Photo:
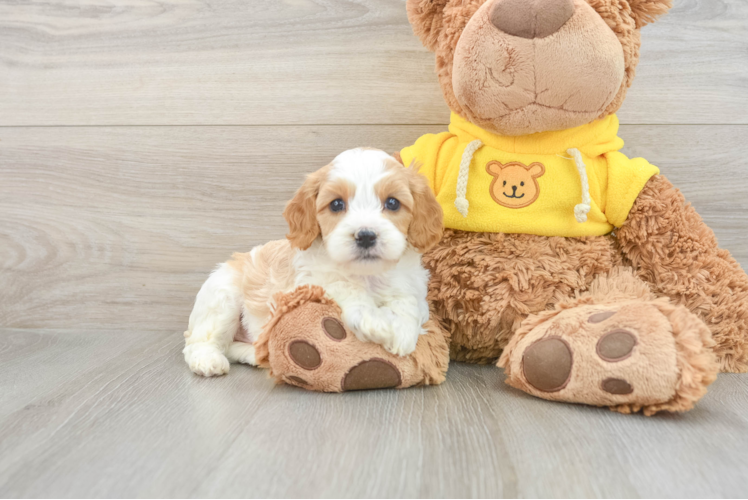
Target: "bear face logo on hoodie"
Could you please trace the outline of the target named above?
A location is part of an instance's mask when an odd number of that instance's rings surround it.
[[[536,162],[528,166],[519,162],[514,162],[503,164],[497,161],[492,161],[485,166],[487,171],[493,178],[489,189],[491,196],[495,202],[504,207],[515,209],[527,207],[536,201],[540,194],[540,188],[537,179],[545,174],[545,167],[542,163]]]

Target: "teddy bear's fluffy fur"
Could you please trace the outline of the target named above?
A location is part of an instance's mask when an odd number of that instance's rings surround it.
[[[481,363],[495,361],[528,315],[542,312],[585,292],[596,276],[610,274],[621,265],[632,267],[636,275],[659,297],[669,297],[674,304],[684,305],[710,328],[716,345],[714,349],[723,371],[746,372],[748,367],[748,277],[728,252],[719,248],[714,234],[676,188],[661,174],[651,179],[639,196],[624,225],[611,236],[575,238],[545,237],[522,234],[471,233],[447,229],[443,241],[423,258],[432,275],[429,296],[434,313],[451,337],[451,357],[456,360]],[[454,113],[473,119],[455,94],[453,72],[456,47],[464,29],[487,0],[407,0],[408,15],[414,30],[426,47],[436,52],[436,69],[445,99]],[[624,72],[620,89],[596,118],[608,116],[619,109],[633,80],[639,58],[640,29],[671,8],[670,0],[586,0],[612,30],[623,48]],[[491,130],[490,119],[482,118],[480,125]],[[505,133],[498,124],[493,131]]]

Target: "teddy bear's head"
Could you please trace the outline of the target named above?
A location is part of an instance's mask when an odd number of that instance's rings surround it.
[[[457,114],[489,131],[511,136],[576,127],[614,113],[619,109],[632,82],[639,56],[641,28],[671,8],[671,0],[407,0],[408,16],[414,30],[426,47],[435,52],[438,77],[448,105]]]

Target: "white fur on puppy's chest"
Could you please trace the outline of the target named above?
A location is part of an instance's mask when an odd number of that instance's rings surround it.
[[[391,285],[391,281],[388,277],[384,276],[368,276],[364,278],[365,285],[368,291],[373,294],[377,295],[386,291]]]

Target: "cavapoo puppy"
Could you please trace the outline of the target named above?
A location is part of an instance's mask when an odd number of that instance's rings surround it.
[[[319,285],[341,308],[343,321],[360,340],[379,343],[394,354],[405,355],[412,353],[429,315],[427,300],[428,271],[421,265],[421,254],[433,247],[442,237],[442,211],[425,178],[413,167],[406,168],[386,153],[371,149],[353,149],[340,154],[331,164],[310,175],[288,204],[283,214],[291,228],[287,238],[255,247],[248,253],[234,254],[231,260],[218,266],[199,290],[186,333],[185,360],[193,372],[207,377],[228,373],[230,361],[256,365],[253,343],[270,316],[274,295],[279,292],[289,292],[301,285]]]

